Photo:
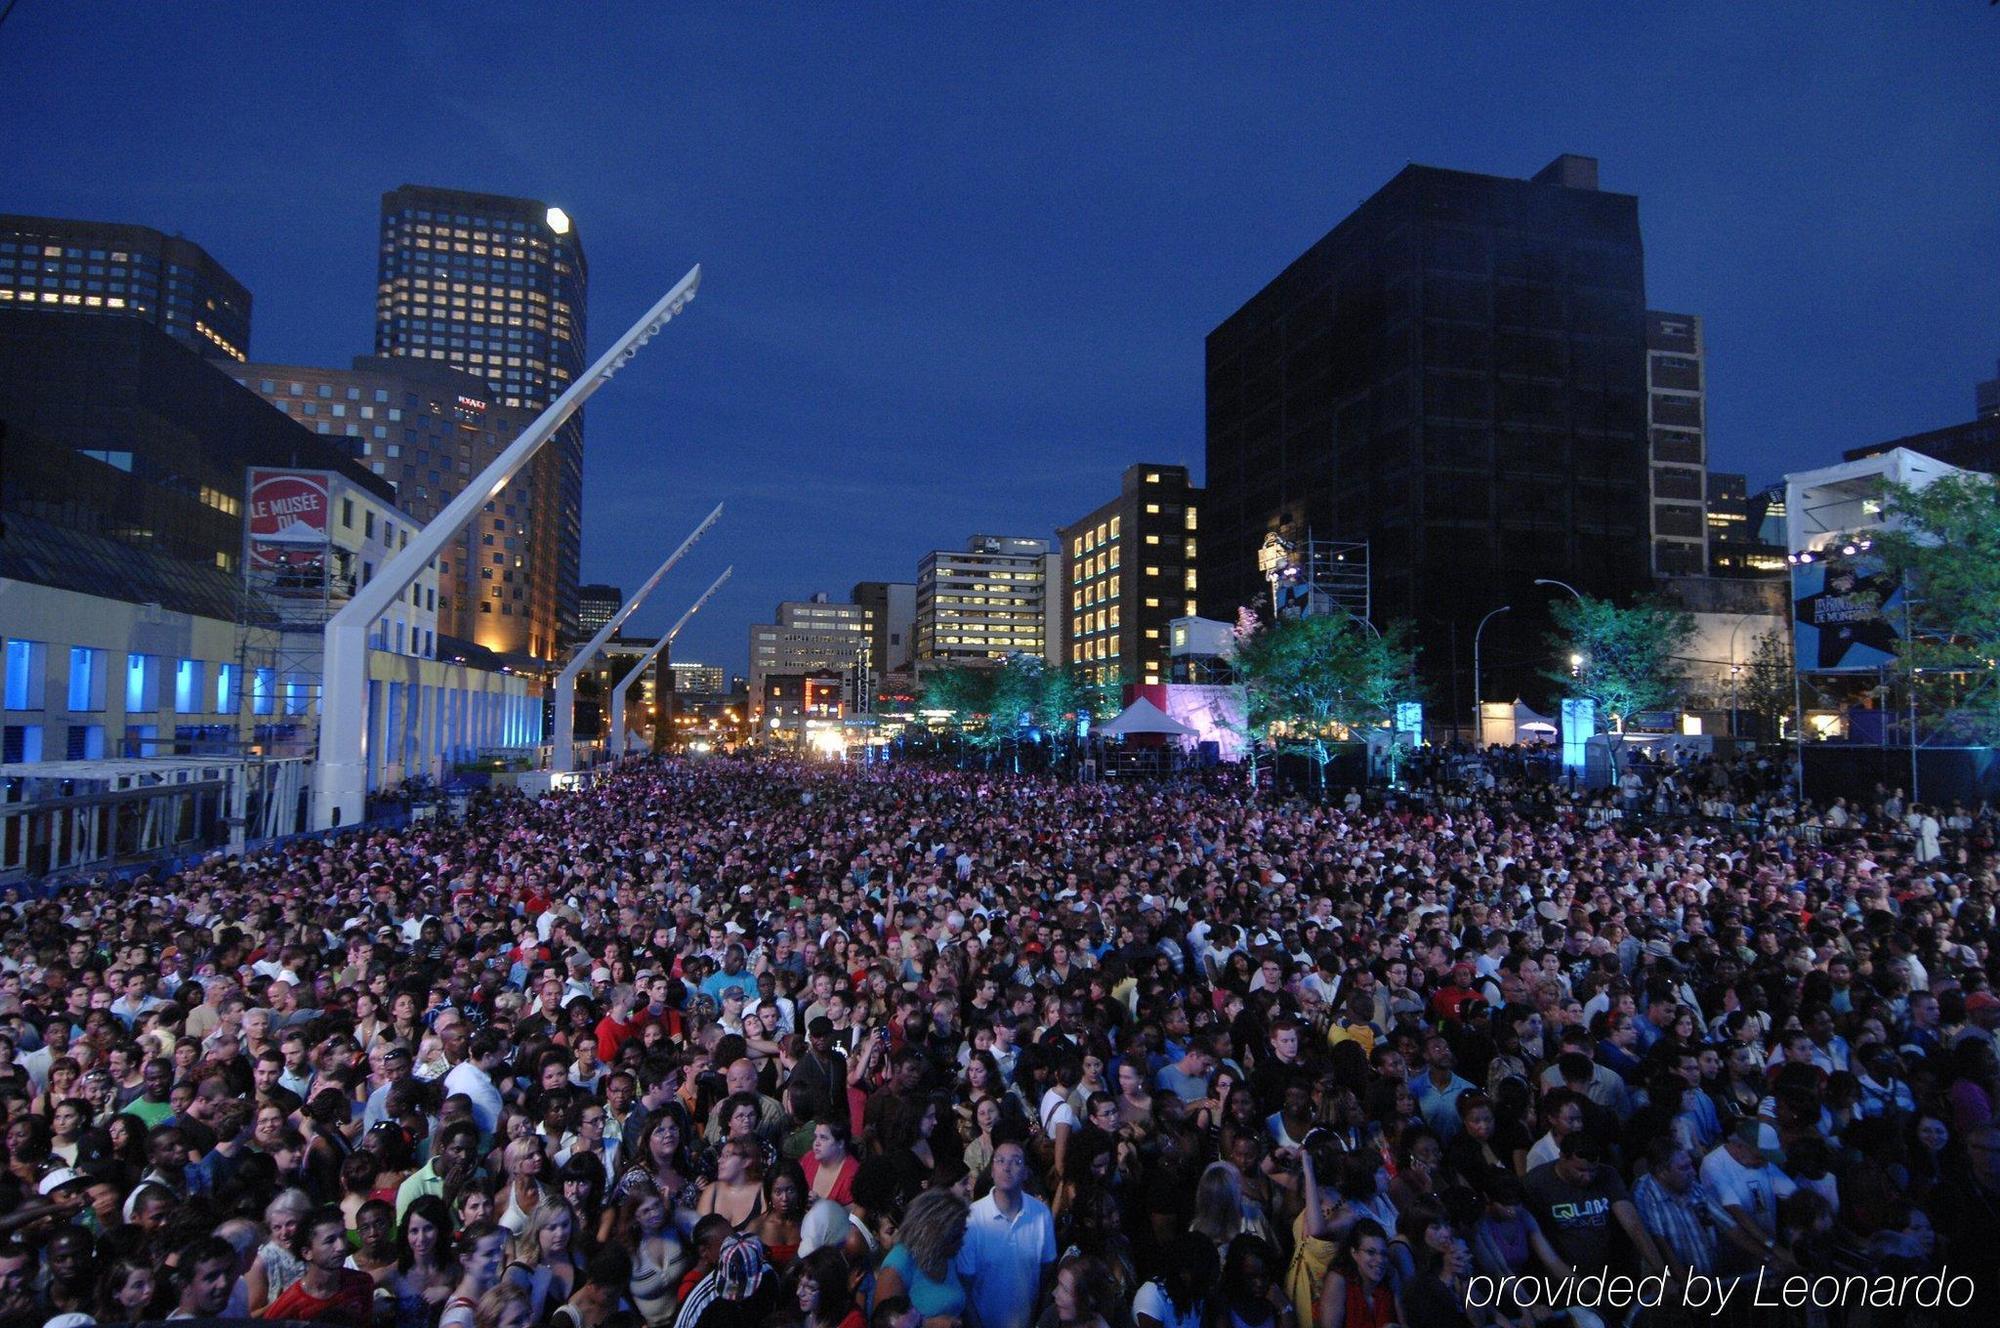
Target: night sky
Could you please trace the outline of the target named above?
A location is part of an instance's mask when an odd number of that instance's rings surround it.
[[[743,669],[746,628],[781,599],[913,575],[920,555],[978,532],[1045,535],[1107,497],[1126,463],[1203,461],[1203,336],[1407,161],[1524,177],[1564,150],[1599,157],[1604,188],[1640,196],[1650,306],[1707,317],[1712,464],[1760,480],[1838,459],[1839,449],[1962,420],[2000,353],[2000,9],[1975,0],[1915,4],[1510,6],[1223,6],[1204,19],[1179,6],[818,6],[167,4],[21,0],[0,34],[0,210],[144,223],[196,240],[252,288],[254,359],[339,364],[371,348],[378,196],[405,181],[545,198],[573,216],[590,259],[592,355],[698,260],[706,277],[697,302],[587,409],[583,578],[634,586],[716,500],[730,513],[633,623],[661,631],[726,561],[737,576],[686,633],[676,655]]]

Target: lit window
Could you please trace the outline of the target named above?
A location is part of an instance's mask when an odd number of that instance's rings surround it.
[[[1160,474],[1156,472],[1148,472],[1145,477],[1145,482],[1149,484],[1156,484],[1160,482],[1161,478]]]
[[[1148,503],[1145,508],[1146,514],[1159,514],[1161,510],[1160,504],[1155,503]]]

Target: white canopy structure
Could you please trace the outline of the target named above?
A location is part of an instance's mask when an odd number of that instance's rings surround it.
[[[1114,736],[1148,735],[1197,736],[1197,731],[1173,719],[1149,700],[1141,696],[1114,718],[1096,726],[1093,731],[1099,734]]]
[[[1513,706],[1516,734],[1533,732],[1554,735],[1559,727],[1552,719],[1537,713],[1517,699]]]

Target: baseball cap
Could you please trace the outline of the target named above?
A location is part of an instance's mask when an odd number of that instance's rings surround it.
[[[1988,990],[1981,990],[1966,997],[1964,1002],[1965,1010],[1969,1014],[1993,1008],[2000,1007],[2000,997]]]

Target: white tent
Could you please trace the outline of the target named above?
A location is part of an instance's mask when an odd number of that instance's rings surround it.
[[[1538,714],[1517,699],[1513,706],[1515,727],[1517,734],[1530,732],[1554,735],[1557,731],[1558,725],[1549,718]]]
[[[1196,736],[1197,731],[1173,719],[1144,697],[1140,697],[1116,717],[1095,727],[1093,732],[1113,736],[1126,736],[1138,734],[1153,734],[1179,736]]]

